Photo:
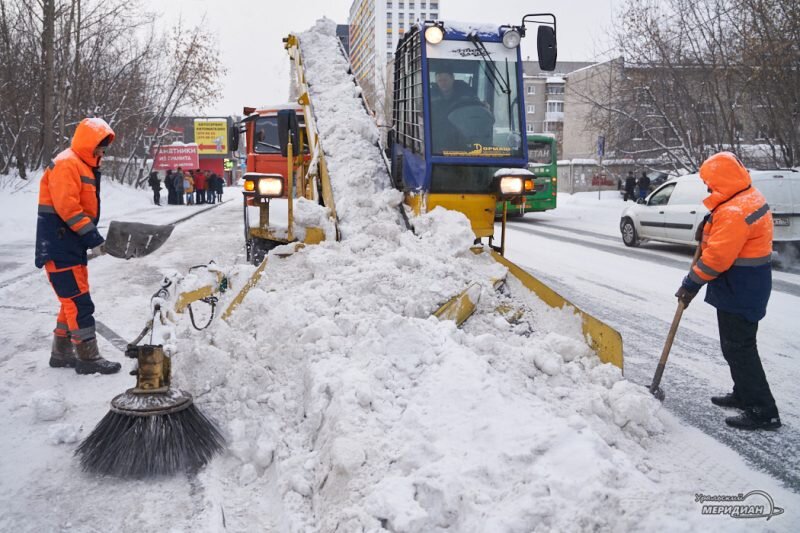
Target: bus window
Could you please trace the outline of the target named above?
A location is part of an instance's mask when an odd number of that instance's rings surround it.
[[[529,140],[528,148],[529,150],[529,164],[551,165],[552,161],[552,148],[550,144],[542,142],[534,142]]]

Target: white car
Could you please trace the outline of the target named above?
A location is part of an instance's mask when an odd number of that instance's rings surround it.
[[[674,179],[663,184],[651,193],[646,199],[626,208],[621,215],[620,228],[624,245],[637,246],[642,242],[649,240],[690,245],[697,245],[694,236],[697,228],[708,211],[701,202],[710,194],[697,173]],[[753,184],[766,198],[773,215],[774,225],[774,249],[779,250],[789,245],[800,248],[800,173],[793,170],[778,170],[774,171],[750,171]]]

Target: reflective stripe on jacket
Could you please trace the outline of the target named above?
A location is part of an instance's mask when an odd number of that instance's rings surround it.
[[[86,250],[102,244],[104,240],[96,228],[100,213],[98,159],[92,154],[102,140],[109,136],[114,137],[113,131],[102,119],[83,119],[76,129],[70,148],[58,154],[41,179],[39,193],[35,263],[39,269],[48,261],[52,260],[60,267],[70,265],[87,264]]]
[[[694,293],[707,282],[706,302],[721,310],[740,315],[755,323],[764,317],[771,290],[771,262],[773,230],[772,214],[763,195],[752,186],[749,174],[733,154],[723,152],[711,157],[701,166],[700,176],[712,192],[704,203],[711,213],[705,226],[701,246],[702,254],[685,279],[683,285]]]

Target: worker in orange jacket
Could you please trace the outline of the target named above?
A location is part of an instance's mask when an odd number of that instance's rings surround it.
[[[57,320],[51,352],[50,366],[74,368],[78,374],[111,374],[120,370],[121,364],[106,360],[100,355],[95,334],[94,306],[89,293],[87,261],[87,249],[95,255],[103,254],[104,240],[96,228],[100,213],[100,161],[107,147],[115,138],[114,132],[104,120],[97,118],[88,118],[81,121],[75,131],[70,147],[58,154],[41,179],[39,194],[35,263],[38,269],[44,267],[61,305]]]
[[[776,429],[781,426],[778,410],[768,384],[757,349],[756,338],[758,323],[765,315],[772,285],[771,262],[773,231],[772,216],[764,196],[752,186],[750,175],[736,156],[726,151],[713,155],[703,163],[699,172],[710,193],[704,202],[710,213],[698,234],[702,253],[685,278],[676,295],[686,307],[702,286],[708,284],[705,300],[717,309],[718,324],[722,352],[729,366],[734,385],[732,393],[710,398],[715,405],[743,410],[742,415],[726,418],[726,424],[741,429]]]

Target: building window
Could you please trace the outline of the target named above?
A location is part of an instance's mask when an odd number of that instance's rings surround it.
[[[387,29],[391,30],[392,28],[392,23],[391,21],[387,21]]]
[[[564,94],[564,86],[562,85],[548,85],[547,88],[547,94],[551,95],[552,94]]]
[[[527,88],[527,94],[532,95],[536,94],[535,87],[534,85],[528,85]]]
[[[534,127],[532,123],[527,123],[526,126],[526,131],[529,133],[534,133]]]
[[[415,9],[415,3],[414,1],[410,1],[409,4],[409,9]]]
[[[527,107],[527,111],[530,115],[531,114],[535,113],[535,105],[533,104],[529,104]]]
[[[399,23],[399,28],[400,30],[404,30],[405,28],[405,24],[403,20],[400,20]]]
[[[425,9],[426,7],[426,2],[424,1],[422,1],[420,5],[421,9]]]
[[[424,21],[425,19],[426,21],[426,13],[422,12],[420,14],[420,20]]]
[[[392,7],[392,1],[388,0],[387,0],[387,4],[386,5],[387,9],[391,9]]]
[[[432,12],[430,15],[430,19],[433,20],[438,20],[438,14],[436,12]]]
[[[404,9],[405,5],[404,7],[404,3],[405,2],[401,1],[399,2],[398,3],[398,8],[400,9]]]
[[[547,112],[563,112],[564,110],[564,102],[562,101],[550,101],[548,102],[547,103]]]
[[[437,11],[438,9],[438,2],[430,2],[429,7],[432,10],[436,9]]]

